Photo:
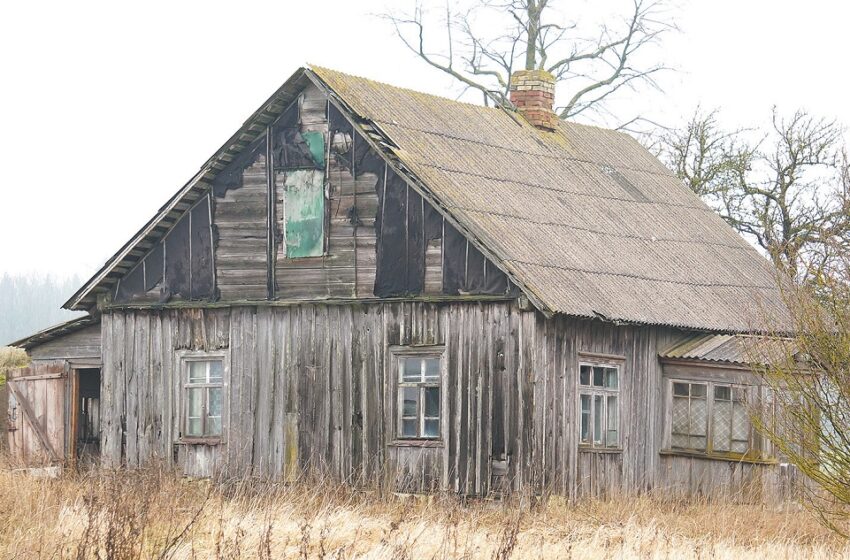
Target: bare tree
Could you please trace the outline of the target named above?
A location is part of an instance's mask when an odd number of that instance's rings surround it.
[[[837,250],[850,247],[850,185],[847,156],[842,146],[842,129],[833,121],[816,118],[801,110],[784,118],[774,107],[769,130],[756,142],[746,139],[759,133],[751,130],[725,130],[719,125],[717,111],[705,113],[698,110],[685,127],[663,134],[662,156],[687,186],[700,196],[732,226],[762,247],[780,270],[801,281],[829,273],[836,264]]]
[[[465,6],[453,9],[449,3],[439,10],[441,17],[434,17],[435,10],[417,2],[411,14],[391,13],[385,15],[406,47],[427,63],[453,77],[469,89],[479,90],[483,95],[485,103],[508,104],[509,78],[515,69],[544,70],[552,74],[563,91],[569,92],[566,104],[557,110],[561,119],[573,118],[589,110],[605,112],[605,101],[620,89],[641,84],[656,87],[655,75],[668,68],[661,63],[640,61],[640,56],[652,45],[657,45],[664,34],[675,27],[665,0],[632,0],[629,13],[605,23],[587,25],[578,18],[567,18],[555,9],[556,0],[472,0]]]
[[[757,429],[772,441],[782,458],[797,467],[811,481],[801,487],[804,502],[831,528],[848,537],[850,523],[850,254],[843,247],[834,247],[836,265],[831,276],[822,276],[802,286],[787,282],[783,287],[783,299],[791,314],[795,334],[792,342],[780,356],[775,353],[776,346],[765,346],[752,339],[747,350],[750,363],[763,364],[755,367],[755,372],[771,390],[772,398],[762,403],[752,416]]]

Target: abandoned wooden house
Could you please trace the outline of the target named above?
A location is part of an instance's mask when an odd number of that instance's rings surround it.
[[[154,216],[64,306],[88,315],[20,341],[34,361],[10,380],[11,444],[19,460],[31,464],[63,464],[96,453],[104,465],[134,467],[163,462],[191,475],[292,477],[312,472],[355,483],[383,480],[405,491],[448,491],[478,496],[523,490],[554,492],[568,496],[663,489],[687,493],[772,489],[782,477],[771,447],[753,430],[746,409],[763,391],[747,367],[741,342],[765,316],[783,316],[770,264],[633,138],[614,131],[559,121],[552,112],[552,77],[542,72],[519,72],[512,77],[512,108],[476,106],[411,91],[313,66],[297,70]]]

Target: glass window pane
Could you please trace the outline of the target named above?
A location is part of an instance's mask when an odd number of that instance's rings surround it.
[[[712,448],[716,451],[730,451],[732,402],[720,400],[715,400],[714,404],[712,425],[713,429],[712,442]]]
[[[187,391],[187,416],[190,418],[200,418],[202,414],[203,398],[203,388],[189,388]]]
[[[673,394],[676,396],[685,396],[685,397],[689,396],[689,384],[685,383],[680,383],[676,382],[678,383],[673,383]]]
[[[216,360],[209,362],[210,366],[209,373],[209,382],[214,383],[222,381],[223,377],[223,362],[220,360]]]
[[[440,405],[440,391],[439,387],[427,387],[424,389],[425,393],[425,405],[424,416],[427,417],[434,418],[439,417]]]
[[[580,421],[581,425],[580,430],[581,442],[589,444],[590,438],[589,434],[590,424],[591,400],[589,395],[581,395],[580,398],[581,416]]]
[[[748,446],[750,431],[750,421],[749,414],[745,406],[741,403],[736,402],[733,406],[732,411],[732,415],[731,438],[733,442],[743,442]]]
[[[733,387],[732,390],[732,396],[734,401],[744,402],[746,399],[746,390],[741,387]]]
[[[188,361],[189,371],[189,383],[205,383],[207,378],[207,362],[203,361]]]
[[[599,444],[603,443],[602,417],[603,405],[603,397],[600,395],[594,395],[593,426],[593,440],[595,444]]]
[[[213,417],[220,417],[222,414],[222,387],[207,388],[208,406],[208,416]]]
[[[617,368],[605,368],[605,387],[610,389],[614,389],[618,388],[618,372]]]
[[[439,437],[439,419],[426,419],[424,423],[424,437]]]
[[[422,379],[422,359],[409,357],[401,359],[402,369],[402,380],[405,382],[420,382]]]
[[[418,421],[419,420],[412,419],[408,420],[402,420],[402,437],[417,437],[418,435],[417,429]]]
[[[691,399],[690,406],[690,420],[689,433],[692,435],[705,436],[707,429],[707,402],[703,399]]]
[[[203,435],[202,432],[202,425],[201,418],[189,418],[187,422],[187,436],[195,436],[199,437]]]
[[[598,366],[593,366],[593,385],[601,388],[604,384],[604,374],[605,368]]]
[[[217,417],[209,417],[207,421],[207,435],[212,436],[221,436],[221,417],[219,416]]]
[[[683,434],[687,435],[689,432],[689,413],[688,409],[689,399],[682,397],[674,397],[672,405],[672,434]]]
[[[606,444],[610,447],[618,445],[618,412],[617,397],[612,395],[607,397],[607,414],[606,418],[607,424],[606,426],[607,430]]]
[[[580,365],[580,385],[589,386],[590,384],[592,367],[588,365]]]
[[[691,436],[689,442],[688,448],[696,450],[703,451],[706,449],[706,437],[699,437]]]
[[[706,395],[706,385],[702,384],[690,384],[691,392],[691,397],[704,398]]]
[[[714,396],[715,400],[731,400],[731,388],[727,386],[715,386],[714,391]]]
[[[418,418],[418,411],[419,391],[419,387],[402,387],[403,392],[402,397],[403,398],[402,413],[402,417],[409,417]]]
[[[440,374],[440,358],[424,358],[425,366],[425,377],[426,381],[435,381],[439,380]]]

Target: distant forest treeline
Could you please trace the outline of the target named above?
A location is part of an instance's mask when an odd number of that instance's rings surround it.
[[[4,274],[0,280],[0,346],[4,345],[50,326],[68,320],[81,314],[64,310],[59,307],[79,288],[82,283],[78,276],[63,279],[51,275],[37,274],[16,275]]]

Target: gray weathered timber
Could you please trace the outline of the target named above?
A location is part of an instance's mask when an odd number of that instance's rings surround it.
[[[665,410],[663,365],[656,356],[686,333],[667,328],[611,325],[596,321],[545,317],[536,311],[522,310],[513,302],[430,302],[411,301],[344,305],[244,306],[211,309],[115,310],[103,314],[103,459],[106,464],[136,466],[174,458],[186,474],[288,478],[307,472],[355,483],[390,480],[402,491],[443,490],[475,495],[523,490],[546,491],[573,497],[586,494],[607,495],[662,489],[707,494],[712,492],[769,494],[768,483],[779,481],[769,465],[741,464],[661,453]],[[425,443],[397,439],[397,375],[391,349],[398,347],[437,348],[444,352],[442,438]],[[578,444],[577,381],[579,360],[620,361],[621,450],[587,451]],[[225,357],[225,417],[221,442],[213,445],[182,441],[182,353],[217,352]]]
[[[29,356],[34,362],[73,359],[88,359],[99,360],[101,356],[101,333],[99,325],[93,325],[77,331],[35,346],[29,349]]]

